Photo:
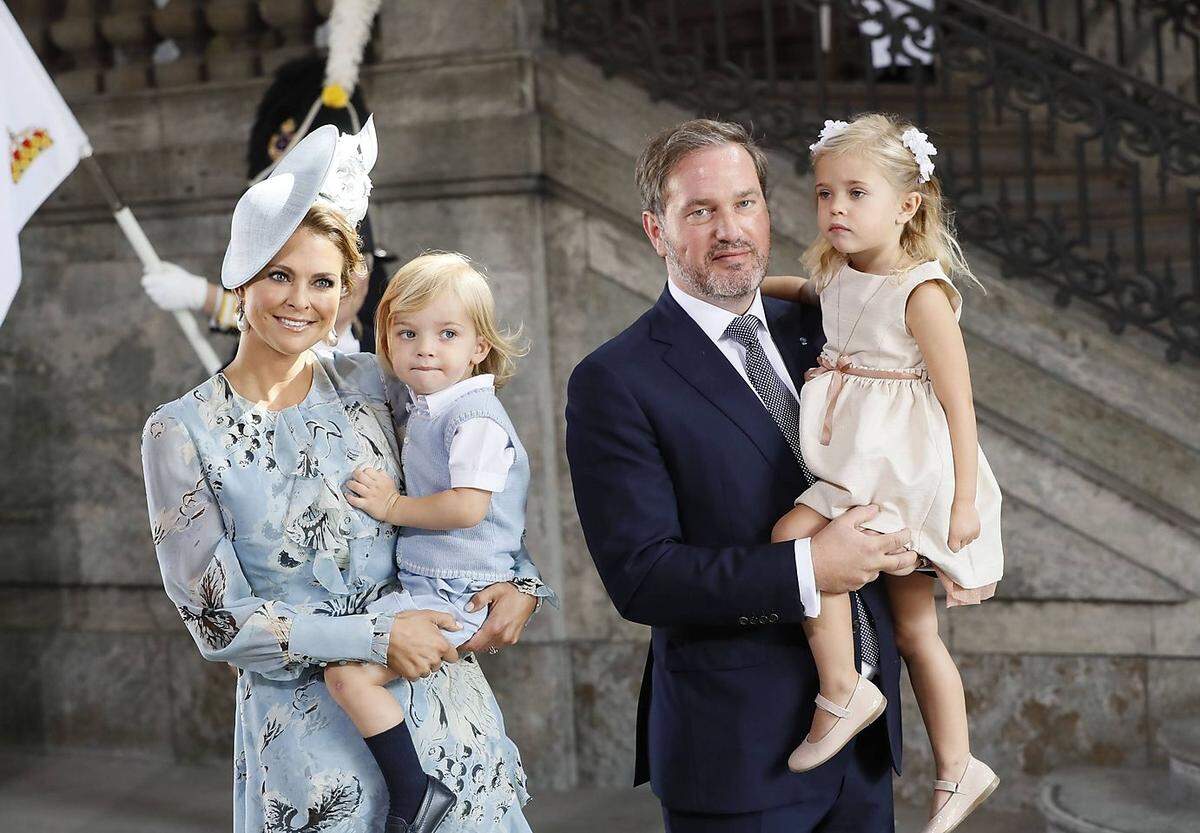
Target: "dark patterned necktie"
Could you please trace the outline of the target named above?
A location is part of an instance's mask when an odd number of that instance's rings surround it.
[[[759,319],[753,315],[742,315],[733,319],[723,334],[745,347],[744,367],[751,384],[770,415],[779,428],[797,460],[806,484],[810,485],[816,481],[804,461],[801,450],[799,432],[799,408],[796,400],[785,386],[771,365],[758,338]]]
[[[723,334],[745,347],[745,370],[751,384],[784,437],[795,456],[807,485],[812,485],[815,481],[802,456],[799,434],[799,405],[772,367],[758,338],[758,329],[762,324],[756,316],[747,314],[733,318]],[[879,654],[876,633],[869,614],[858,593],[850,593],[854,612],[854,628],[859,631],[862,662],[879,669]]]

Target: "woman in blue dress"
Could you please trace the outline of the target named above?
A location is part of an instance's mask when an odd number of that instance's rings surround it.
[[[339,302],[362,265],[352,231],[370,188],[366,174],[374,160],[373,126],[358,137],[339,137],[335,127],[323,127],[298,144],[271,177],[248,191],[236,208],[222,279],[241,299],[239,351],[231,365],[182,397],[155,410],[144,427],[142,451],[152,531],[164,584],[204,657],[237,667],[234,761],[234,833],[371,833],[382,829],[389,798],[368,748],[323,684],[322,669],[331,662],[384,663],[403,676],[388,686],[402,704],[425,771],[455,792],[457,802],[437,831],[519,833],[529,830],[520,808],[529,799],[519,753],[505,733],[499,707],[472,653],[457,658],[440,629],[454,627],[448,616],[425,610],[396,614],[367,612],[369,604],[396,589],[394,552],[397,530],[349,506],[342,488],[356,468],[369,465],[400,480],[393,420],[406,417],[404,392],[385,388],[374,355],[314,356],[309,348],[332,331]],[[515,581],[487,588],[491,622],[466,648],[482,649],[512,643],[542,597],[554,598],[524,552]]]

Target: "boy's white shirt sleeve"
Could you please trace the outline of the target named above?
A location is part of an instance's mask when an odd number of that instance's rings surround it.
[[[466,421],[457,428],[451,442],[449,456],[450,488],[472,488],[496,493],[503,490],[510,469],[515,459],[515,450],[510,443],[507,431],[494,421],[483,416]]]

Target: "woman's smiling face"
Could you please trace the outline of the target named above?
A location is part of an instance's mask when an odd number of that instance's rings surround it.
[[[343,257],[334,242],[302,228],[293,234],[272,260],[246,287],[242,295],[245,318],[250,328],[242,338],[255,338],[283,355],[299,355],[327,336],[334,327],[342,294]]]

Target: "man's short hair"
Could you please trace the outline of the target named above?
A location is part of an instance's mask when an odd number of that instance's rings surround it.
[[[691,119],[661,132],[651,140],[638,158],[635,169],[635,180],[641,196],[643,209],[660,216],[664,207],[666,180],[679,161],[692,152],[704,148],[726,144],[740,144],[749,154],[753,161],[760,186],[765,197],[767,188],[767,161],[765,155],[751,136],[740,124],[709,119]]]

